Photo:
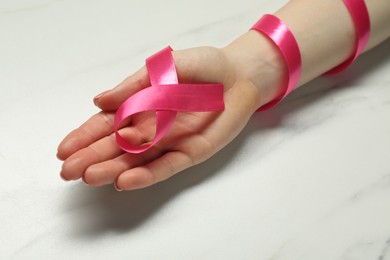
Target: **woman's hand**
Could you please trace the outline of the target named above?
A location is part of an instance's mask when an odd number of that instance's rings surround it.
[[[66,180],[75,180],[82,178],[86,184],[98,186],[115,183],[117,190],[128,190],[146,187],[162,181],[187,168],[204,161],[213,155],[235,138],[261,103],[259,90],[245,74],[240,72],[240,67],[233,57],[229,57],[229,49],[223,50],[210,47],[202,47],[173,52],[178,77],[180,83],[206,82],[223,83],[225,87],[224,101],[226,109],[222,112],[178,113],[174,124],[165,137],[156,145],[146,152],[139,154],[123,153],[116,143],[113,124],[115,111],[129,96],[150,85],[147,71],[145,67],[126,79],[115,88],[95,97],[94,102],[102,111],[92,117],[79,127],[66,136],[59,146],[57,155],[59,159],[64,160],[61,173],[61,177]],[[132,143],[139,145],[153,140],[155,128],[155,112],[146,112],[131,116],[131,125],[120,130],[121,135]]]

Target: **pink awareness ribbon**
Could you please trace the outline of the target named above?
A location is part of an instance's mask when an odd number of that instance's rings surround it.
[[[196,112],[219,111],[224,110],[224,103],[223,99],[224,93],[224,88],[223,84],[179,84],[175,66],[170,47],[166,48],[148,58],[146,64],[150,80],[151,86],[143,89],[128,98],[118,109],[115,115],[114,122],[114,130],[117,142],[120,148],[129,153],[141,153],[146,151],[152,147],[162,139],[167,133],[174,123],[177,112]],[[138,146],[132,144],[126,140],[119,134],[120,124],[126,119],[137,113],[146,111],[156,111],[156,131],[155,136],[152,142]]]

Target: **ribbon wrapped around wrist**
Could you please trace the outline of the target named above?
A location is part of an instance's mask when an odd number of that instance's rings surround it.
[[[288,83],[284,90],[283,94],[275,99],[259,108],[257,111],[268,109],[273,107],[283,100],[295,87],[299,80],[302,68],[300,50],[294,36],[286,24],[274,15],[266,14],[250,29],[252,30],[256,30],[269,38],[275,45],[281,53],[287,66],[288,71],[287,80]],[[370,20],[368,10],[364,0],[343,0],[353,20],[356,34],[356,39],[354,48],[349,58],[323,75],[328,75],[338,73],[348,68],[363,51],[368,42],[370,35]]]
[[[224,93],[224,88],[223,84],[179,84],[175,66],[171,52],[173,50],[169,47],[166,48],[148,58],[146,64],[150,80],[151,86],[143,89],[128,98],[118,109],[115,115],[114,124],[114,130],[117,142],[120,148],[129,153],[141,153],[147,151],[164,137],[172,126],[175,120],[177,112],[196,112],[219,111],[224,110],[224,103],[223,99]],[[134,145],[127,141],[119,134],[120,124],[127,118],[137,113],[146,111],[156,111],[156,130],[154,139],[150,143],[141,145]]]
[[[354,23],[355,31],[355,45],[352,53],[349,58],[342,63],[330,70],[323,75],[329,75],[338,73],[348,68],[363,51],[368,42],[370,35],[370,20],[368,10],[364,0],[343,0],[351,16]]]
[[[265,110],[273,107],[283,100],[289,93],[293,91],[299,80],[301,73],[302,67],[300,50],[297,42],[293,34],[286,24],[276,16],[269,14],[265,14],[250,30],[255,30],[259,32],[268,38],[279,50],[286,64],[288,72],[287,75],[287,85],[284,90],[284,93],[270,102],[260,107],[257,111]]]

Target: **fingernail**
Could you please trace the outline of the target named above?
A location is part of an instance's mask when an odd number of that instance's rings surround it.
[[[100,98],[106,93],[109,91],[107,90],[105,91],[104,91],[94,97],[95,101],[96,100]]]
[[[120,192],[123,191],[123,190],[118,187],[116,181],[114,184],[115,189]]]
[[[81,178],[82,178],[82,182],[83,181],[85,185],[90,186],[92,186],[86,181],[84,173]]]
[[[105,91],[101,93],[94,97],[94,103],[98,100],[105,94],[110,91],[108,90],[106,91]]]
[[[68,179],[63,176],[62,171],[60,174],[60,178],[65,181],[69,181],[69,179]]]

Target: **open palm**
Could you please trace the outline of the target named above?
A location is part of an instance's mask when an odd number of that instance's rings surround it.
[[[139,154],[131,154],[123,152],[116,143],[113,131],[114,115],[116,110],[129,96],[150,85],[147,71],[145,67],[126,79],[114,89],[106,92],[95,98],[94,103],[103,110],[93,116],[78,128],[67,135],[58,147],[58,158],[64,161],[61,173],[62,178],[66,180],[75,180],[81,178],[89,185],[98,186],[115,183],[117,190],[128,190],[146,187],[166,179],[187,168],[206,160],[230,142],[242,129],[258,106],[259,102],[259,95],[257,90],[250,81],[241,76],[237,71],[235,65],[228,61],[224,52],[219,49],[208,47],[201,47],[173,53],[179,80],[183,83],[206,82],[216,82],[223,83],[225,87],[225,110],[221,112],[178,113],[174,124],[165,137],[156,145],[146,152]],[[146,112],[131,116],[131,124],[120,130],[121,136],[135,144],[139,145],[152,141],[155,133],[155,113]]]

